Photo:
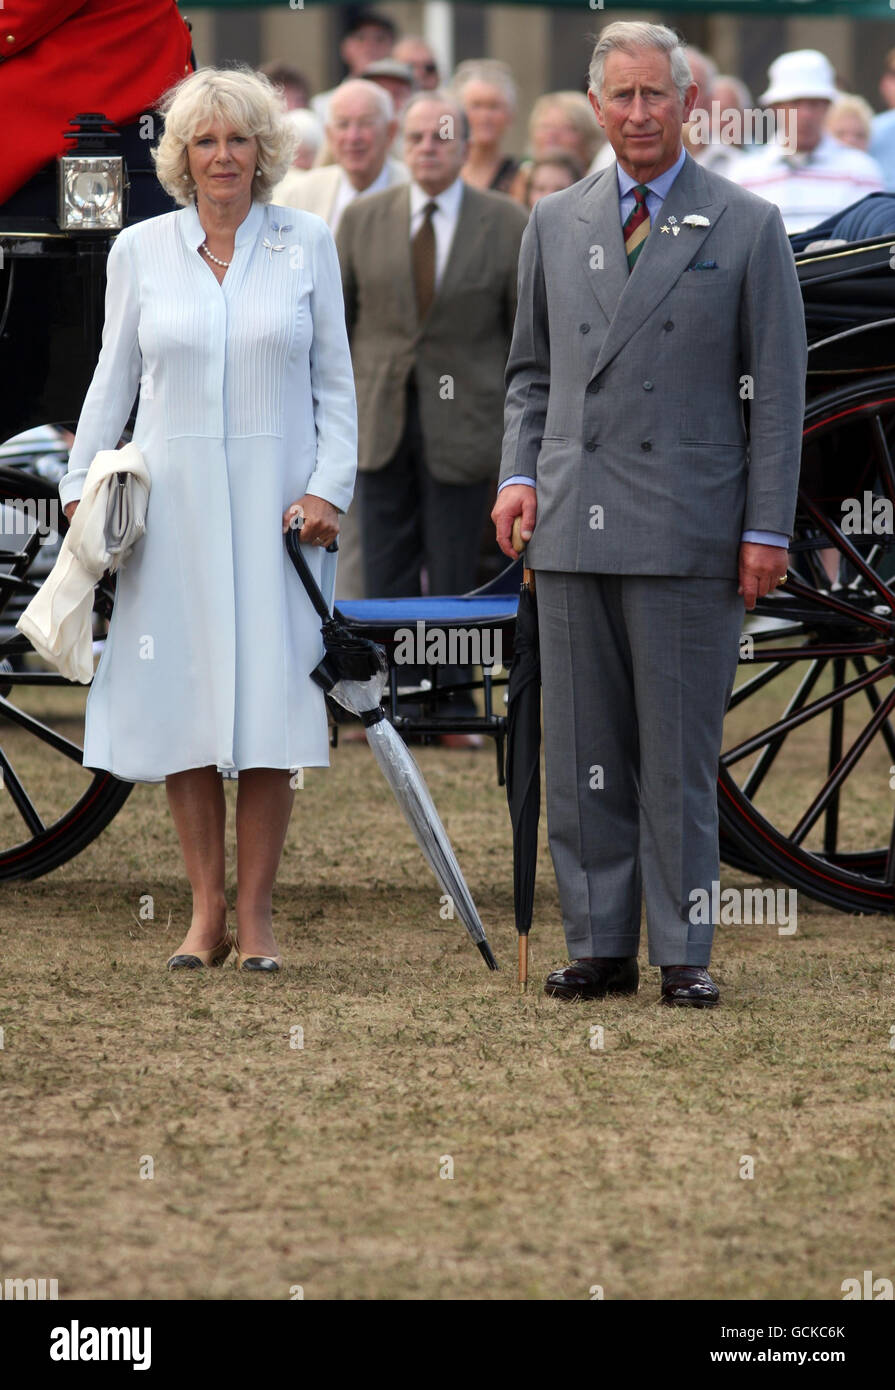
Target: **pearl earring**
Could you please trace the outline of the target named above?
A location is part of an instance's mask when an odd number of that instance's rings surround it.
[[[255,173],[256,175],[260,175],[262,173],[262,169],[260,167],[256,167]]]

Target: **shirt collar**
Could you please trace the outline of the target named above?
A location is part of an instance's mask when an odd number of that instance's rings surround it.
[[[266,205],[254,200],[249,211],[242,223],[237,227],[234,241],[235,247],[252,242],[257,236],[266,217]],[[206,234],[200,221],[195,200],[191,200],[189,204],[181,210],[183,234],[188,244],[192,249],[197,249],[205,239]]]
[[[459,175],[455,181],[435,197],[427,193],[414,181],[410,181],[410,213],[412,218],[425,207],[429,201],[437,201],[439,210],[450,216],[456,216],[462,197],[464,185],[462,179]]]
[[[387,158],[377,176],[361,193],[355,188],[344,169],[341,172],[341,195],[349,200],[359,196],[365,196],[380,191],[384,191],[389,185],[390,170]]]
[[[668,170],[656,177],[649,180],[647,184],[648,189],[663,200],[666,198],[671,186],[684,164],[686,157],[686,151],[682,148],[677,160]],[[640,181],[622,169],[618,162],[616,165],[620,199],[629,193]]]

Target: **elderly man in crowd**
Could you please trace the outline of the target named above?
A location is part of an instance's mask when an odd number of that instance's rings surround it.
[[[777,113],[778,135],[764,149],[745,157],[726,174],[742,186],[779,206],[788,233],[805,231],[839,210],[883,187],[882,170],[869,154],[841,145],[823,128],[831,105],[840,95],[835,85],[833,68],[824,55],[817,50],[802,50],[783,54],[769,68],[770,85],[759,101]]]
[[[335,236],[344,209],[359,196],[382,191],[409,178],[405,166],[388,155],[398,126],[391,97],[381,86],[364,79],[351,79],[336,89],[330,104],[326,132],[335,163],[305,171],[290,171],[275,189],[273,201],[316,213],[326,221]]]
[[[392,55],[396,61],[407,64],[412,70],[416,89],[429,91],[437,89],[439,84],[439,74],[437,61],[433,50],[426,40],[418,36],[405,36],[396,43]]]
[[[331,100],[326,132],[336,163],[305,171],[290,170],[274,192],[273,201],[321,215],[335,235],[344,210],[357,199],[408,181],[407,168],[388,153],[398,127],[391,96],[378,84],[362,79],[351,79],[336,89]],[[365,594],[358,515],[356,502],[342,520],[336,594],[337,599],[363,598]]]
[[[340,56],[348,70],[346,78],[359,77],[371,63],[391,56],[397,33],[396,26],[388,16],[375,10],[367,8],[356,12],[348,24],[339,47]],[[337,87],[315,95],[311,100],[311,107],[325,124],[327,119],[329,103]]]
[[[459,176],[468,152],[465,118],[455,99],[441,92],[414,94],[406,109],[403,134],[411,183],[352,203],[343,214],[337,237],[357,394],[359,434],[358,484],[367,592],[379,598],[419,595],[425,570],[430,593],[462,593],[474,585],[490,487],[499,465],[503,404],[503,376],[515,313],[517,258],[527,215],[505,195],[468,187]],[[471,708],[469,699],[456,701],[456,707]]]

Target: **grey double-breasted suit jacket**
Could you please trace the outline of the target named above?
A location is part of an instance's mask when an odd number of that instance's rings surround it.
[[[746,528],[791,535],[798,482],[806,360],[804,313],[793,257],[777,207],[699,166],[688,154],[630,275],[623,242],[615,166],[538,202],[526,229],[520,253],[517,315],[507,369],[501,481],[518,474],[536,478],[538,513],[526,560],[536,570],[736,577],[739,539]],[[706,219],[707,225],[684,224],[690,214]]]

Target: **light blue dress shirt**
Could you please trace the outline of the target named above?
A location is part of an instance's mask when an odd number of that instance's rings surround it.
[[[666,197],[686,158],[686,153],[682,147],[679,157],[671,167],[648,183],[646,201],[651,223],[657,220]],[[639,181],[616,164],[620,204],[620,217],[623,226],[636,204],[634,190]],[[761,544],[788,547],[789,538],[781,534],[747,529],[742,536],[743,541]],[[527,476],[513,475],[500,484],[498,491],[511,484],[524,484],[532,487],[536,486],[535,480]]]

